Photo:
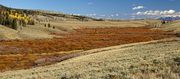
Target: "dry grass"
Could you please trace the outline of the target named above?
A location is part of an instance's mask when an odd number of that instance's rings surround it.
[[[64,61],[57,64],[43,67],[40,67],[32,69],[15,71],[9,71],[2,73],[0,73],[0,77],[3,79],[56,79],[63,79],[61,78],[76,79],[78,78],[83,79],[179,79],[180,77],[180,72],[179,74],[180,68],[179,62],[180,52],[180,40],[179,38],[177,39],[173,39],[157,41],[139,43],[123,45],[105,48],[89,50],[90,51],[84,51],[87,52],[92,53],[96,52],[96,53],[75,58]]]
[[[116,27],[141,27],[146,26],[149,24],[145,21],[141,20],[139,21],[88,21],[84,22],[80,21],[66,21],[54,22],[50,22],[51,25],[56,27],[60,29],[67,30],[77,29],[82,28],[101,28]],[[46,24],[49,22],[45,22],[42,24],[46,23]]]
[[[180,21],[173,21],[172,23],[166,24],[164,25],[159,28],[158,29],[166,31],[172,31],[170,32],[180,33]]]
[[[59,22],[53,21],[53,22],[44,22],[38,23],[35,25],[24,27],[23,27],[22,31],[21,29],[18,29],[18,31],[8,28],[4,26],[0,26],[1,30],[0,28],[0,40],[3,39],[7,40],[16,39],[45,39],[49,38],[58,37],[56,36],[49,35],[53,32],[58,33],[65,33],[72,32],[75,30],[73,29],[88,28],[99,28],[116,27],[141,27],[149,25],[144,21],[88,21],[84,22],[80,21],[62,21],[56,20]],[[44,24],[46,23],[46,24],[50,23],[51,24],[51,28],[50,28],[46,27],[44,27]],[[55,29],[52,28],[53,27],[55,27]]]
[[[148,41],[161,39],[175,36],[168,33],[169,32],[165,32],[158,30],[151,30],[148,28],[134,28],[130,27],[132,28],[101,28],[83,29],[79,29],[75,30],[78,32],[74,32],[67,34],[62,34],[60,35],[65,37],[63,38],[46,39],[36,40],[17,40],[1,41],[0,44],[0,55],[1,53],[0,59],[1,57],[0,64],[1,62],[0,67],[1,71],[8,70],[18,69],[29,68],[36,66],[50,64],[74,57],[79,56],[79,53],[55,53],[58,52],[62,51],[83,50],[88,50],[96,48],[100,48],[105,47],[118,45],[131,43]],[[36,61],[41,61],[39,60],[43,61],[41,63],[36,63]],[[45,62],[44,60],[48,59]]]
[[[7,27],[0,25],[0,40],[11,39],[16,39],[20,38],[17,33],[17,31]]]

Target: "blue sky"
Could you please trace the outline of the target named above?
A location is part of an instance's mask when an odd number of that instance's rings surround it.
[[[179,16],[180,14],[180,0],[0,0],[0,4],[11,7],[16,8],[31,9],[35,9],[50,10],[57,11],[70,14],[77,14],[95,17],[100,18],[107,18],[122,19],[141,18],[146,18],[160,16],[172,16],[170,15],[176,16],[174,15]]]

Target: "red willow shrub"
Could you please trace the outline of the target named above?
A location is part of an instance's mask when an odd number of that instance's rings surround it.
[[[88,50],[92,49],[105,47],[118,45],[131,43],[142,42],[148,41],[161,39],[176,36],[171,33],[158,30],[151,30],[148,28],[136,28],[130,27],[128,28],[102,28],[82,29],[76,29],[76,32],[71,33],[67,34],[59,34],[64,37],[62,38],[47,39],[35,40],[15,40],[1,41],[0,44],[0,55],[1,53],[0,60],[0,70],[8,70],[15,69],[28,68],[36,66],[35,60],[37,63],[37,60],[50,59],[46,61],[48,61],[52,60],[56,62],[56,60],[61,62],[64,56],[64,59],[70,58],[72,57],[68,55],[70,54],[53,54],[56,52],[66,51],[79,50]],[[43,60],[41,64],[47,64],[47,62]],[[48,64],[55,63],[53,62],[48,62]],[[55,33],[54,33],[56,35],[60,35]]]

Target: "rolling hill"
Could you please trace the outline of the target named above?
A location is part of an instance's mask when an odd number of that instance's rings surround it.
[[[150,19],[142,20],[105,20],[82,16],[60,13],[58,12],[39,10],[15,9],[0,5],[0,63],[0,79],[80,79],[147,79],[180,79],[180,38],[178,37],[180,33],[180,21],[174,21],[166,24],[162,24],[160,20],[154,20]]]
[[[141,27],[146,26],[149,24],[145,21],[135,21],[137,20],[131,21],[112,21],[106,20],[104,21],[100,19],[90,18],[92,17],[81,16],[66,14],[56,12],[40,10],[35,10],[19,9],[11,8],[0,5],[0,12],[1,10],[0,17],[2,17],[0,20],[0,27],[5,28],[9,31],[6,31],[0,28],[0,32],[2,32],[0,35],[1,36],[0,40],[22,39],[42,39],[58,37],[60,36],[55,36],[51,34],[57,33],[55,34],[63,33],[67,33],[75,31],[74,29],[89,28],[97,28],[116,27]]]

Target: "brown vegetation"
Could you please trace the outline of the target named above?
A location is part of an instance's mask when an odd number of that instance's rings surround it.
[[[63,37],[64,38],[60,38],[37,40],[17,40],[1,41],[0,44],[0,70],[2,71],[7,70],[27,68],[38,66],[38,64],[34,62],[40,59],[47,58],[51,58],[55,57],[60,58],[64,56],[66,56],[65,60],[66,59],[69,58],[68,55],[72,55],[72,53],[54,53],[57,52],[65,51],[80,50],[86,50],[105,47],[118,45],[123,44],[139,42],[143,42],[148,41],[161,39],[170,37],[174,36],[173,34],[165,32],[158,30],[151,30],[148,28],[141,27],[143,28],[102,28],[82,29],[77,29],[76,32],[71,33],[67,34],[54,34],[57,35],[62,35]],[[55,63],[53,62],[45,62],[47,61],[43,62],[43,65],[48,64]]]

